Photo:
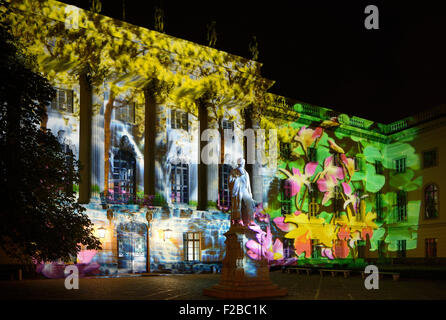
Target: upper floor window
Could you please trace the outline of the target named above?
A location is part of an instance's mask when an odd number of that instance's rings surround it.
[[[333,203],[333,210],[337,218],[338,216],[339,218],[340,212],[341,212],[343,207],[343,203],[340,191],[340,188],[337,184],[334,188],[334,198],[332,199]]]
[[[399,222],[406,221],[407,221],[407,193],[404,191],[400,190],[397,194],[397,208],[398,220]]]
[[[55,88],[56,92],[56,94],[54,98],[51,103],[51,109],[61,111],[72,113],[73,113],[73,90],[57,88]]]
[[[188,204],[189,200],[189,182],[188,184],[189,176],[189,166],[186,164],[172,164],[171,171],[171,194],[173,203],[179,203]]]
[[[333,156],[333,165],[336,166],[341,167],[342,165],[340,158],[340,157],[339,153],[334,153]]]
[[[282,142],[280,142],[280,154],[283,159],[289,159],[291,155],[291,147],[290,143]]]
[[[436,166],[437,164],[437,150],[435,149],[433,150],[431,150],[423,152],[423,168],[427,168]]]
[[[112,191],[110,195],[110,200],[113,202],[123,203],[127,203],[135,198],[136,194],[136,161],[135,157],[132,152],[123,149],[119,149],[115,155],[113,159],[112,174],[112,178],[110,182],[110,187]]]
[[[287,180],[282,180],[281,187],[281,214],[283,215],[290,214],[291,212],[291,183]]]
[[[177,110],[171,110],[171,128],[174,129],[182,129],[186,131],[188,131],[188,113],[183,111]]]
[[[133,102],[129,104],[120,106],[121,107],[116,107],[114,111],[115,113],[115,120],[118,120],[124,122],[131,123],[135,123],[135,110],[136,106]]]
[[[184,258],[185,261],[200,261],[201,259],[200,243],[201,238],[201,234],[198,232],[185,232],[183,235]]]
[[[360,157],[355,157],[354,159],[355,171],[361,171],[362,169],[362,158]]]
[[[309,193],[309,202],[308,207],[309,205],[309,210],[310,216],[316,216],[319,212],[319,204],[317,203],[318,195],[318,188],[316,183],[312,183],[310,186]]]
[[[377,221],[382,221],[383,217],[383,207],[382,194],[379,190],[375,195],[375,202],[377,217]]]
[[[309,162],[317,162],[317,149],[313,147],[309,147],[308,150],[308,158]]]
[[[395,168],[397,173],[404,173],[406,170],[406,159],[404,156],[403,158],[397,159],[395,161]]]
[[[375,168],[376,174],[383,174],[383,166],[381,161],[375,160]]]
[[[435,184],[430,184],[425,187],[424,194],[425,192],[424,196],[425,218],[427,219],[434,218],[438,217],[439,209],[439,197],[438,186]]]
[[[229,186],[229,177],[231,170],[232,169],[230,165],[226,164],[221,164],[223,165],[219,165],[219,184],[218,205],[223,209],[229,209],[231,204],[231,200]]]
[[[223,131],[225,129],[234,130],[234,122],[232,121],[226,120],[222,120],[222,127]]]

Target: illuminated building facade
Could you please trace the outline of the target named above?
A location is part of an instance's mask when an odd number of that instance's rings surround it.
[[[30,47],[38,56],[44,72],[54,84],[58,94],[48,108],[47,126],[83,165],[80,185],[74,187],[96,228],[103,245],[102,251],[83,249],[75,259],[84,275],[98,274],[109,275],[154,271],[203,272],[219,269],[224,253],[224,234],[229,228],[230,197],[227,179],[233,166],[239,157],[250,158],[250,150],[268,150],[254,163],[246,166],[250,174],[254,199],[262,203],[256,210],[257,224],[251,228],[258,233],[258,241],[247,242],[248,255],[254,260],[264,255],[273,266],[300,263],[362,264],[365,260],[400,258],[446,258],[445,217],[440,211],[440,197],[445,174],[440,164],[445,152],[443,138],[446,132],[444,106],[417,116],[386,125],[275,95],[266,91],[272,82],[261,77],[259,63],[52,1],[14,1],[13,30],[23,38],[33,32],[32,21],[44,21],[48,26],[40,34]],[[82,40],[70,38],[75,32],[84,32],[85,40],[98,42],[98,51],[81,51]],[[206,164],[198,159],[207,144],[215,146],[216,163]],[[62,269],[38,266],[46,277],[59,277]],[[220,135],[204,140],[204,129],[215,129]],[[64,26],[65,33],[57,39],[52,26]],[[84,57],[89,63],[89,72],[80,72]],[[259,129],[266,129],[266,140],[262,141]],[[273,158],[274,152],[278,155],[277,162],[265,160]],[[150,53],[136,54],[140,48]],[[278,142],[274,149],[274,132]]]

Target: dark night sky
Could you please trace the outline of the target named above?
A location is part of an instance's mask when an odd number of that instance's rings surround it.
[[[197,2],[189,1],[148,1],[126,0],[126,21],[134,24],[153,29],[155,5],[161,5],[165,13],[165,30],[167,34],[206,45],[206,25],[213,20],[217,21],[218,38],[216,48],[234,54],[249,58],[248,45],[252,35],[256,35],[259,43],[259,61],[263,63],[262,76],[276,81],[270,92],[377,121],[387,123],[437,105],[446,103],[446,7],[431,1],[351,1],[250,1],[238,0]],[[379,8],[380,30],[366,30],[364,26],[365,6],[373,4]],[[102,0],[102,14],[120,19],[122,15],[122,1]],[[89,0],[65,0],[64,2],[88,9]]]

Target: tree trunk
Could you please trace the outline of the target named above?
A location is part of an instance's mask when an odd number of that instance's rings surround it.
[[[111,123],[111,117],[113,109],[113,104],[115,99],[114,94],[111,92],[107,103],[104,114],[104,195],[106,196],[109,191],[109,173],[110,169],[109,156],[111,137],[111,131],[110,127]]]

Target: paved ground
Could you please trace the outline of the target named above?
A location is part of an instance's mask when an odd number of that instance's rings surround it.
[[[9,299],[86,299],[140,300],[190,300],[213,299],[202,295],[202,290],[218,282],[220,275],[216,274],[199,274],[197,275],[166,275],[139,277],[105,278],[80,279],[79,290],[65,290],[63,279],[45,280],[0,281],[0,300]],[[277,271],[271,273],[272,281],[283,287],[288,288],[289,295],[281,299],[301,300],[316,299],[340,299],[344,300],[385,299],[446,299],[446,280],[435,280],[401,279],[397,282],[390,279],[382,279],[379,283],[379,290],[365,290],[364,281],[358,274],[346,279],[341,276],[334,277],[328,276],[321,277],[317,274],[309,275],[285,274]]]

